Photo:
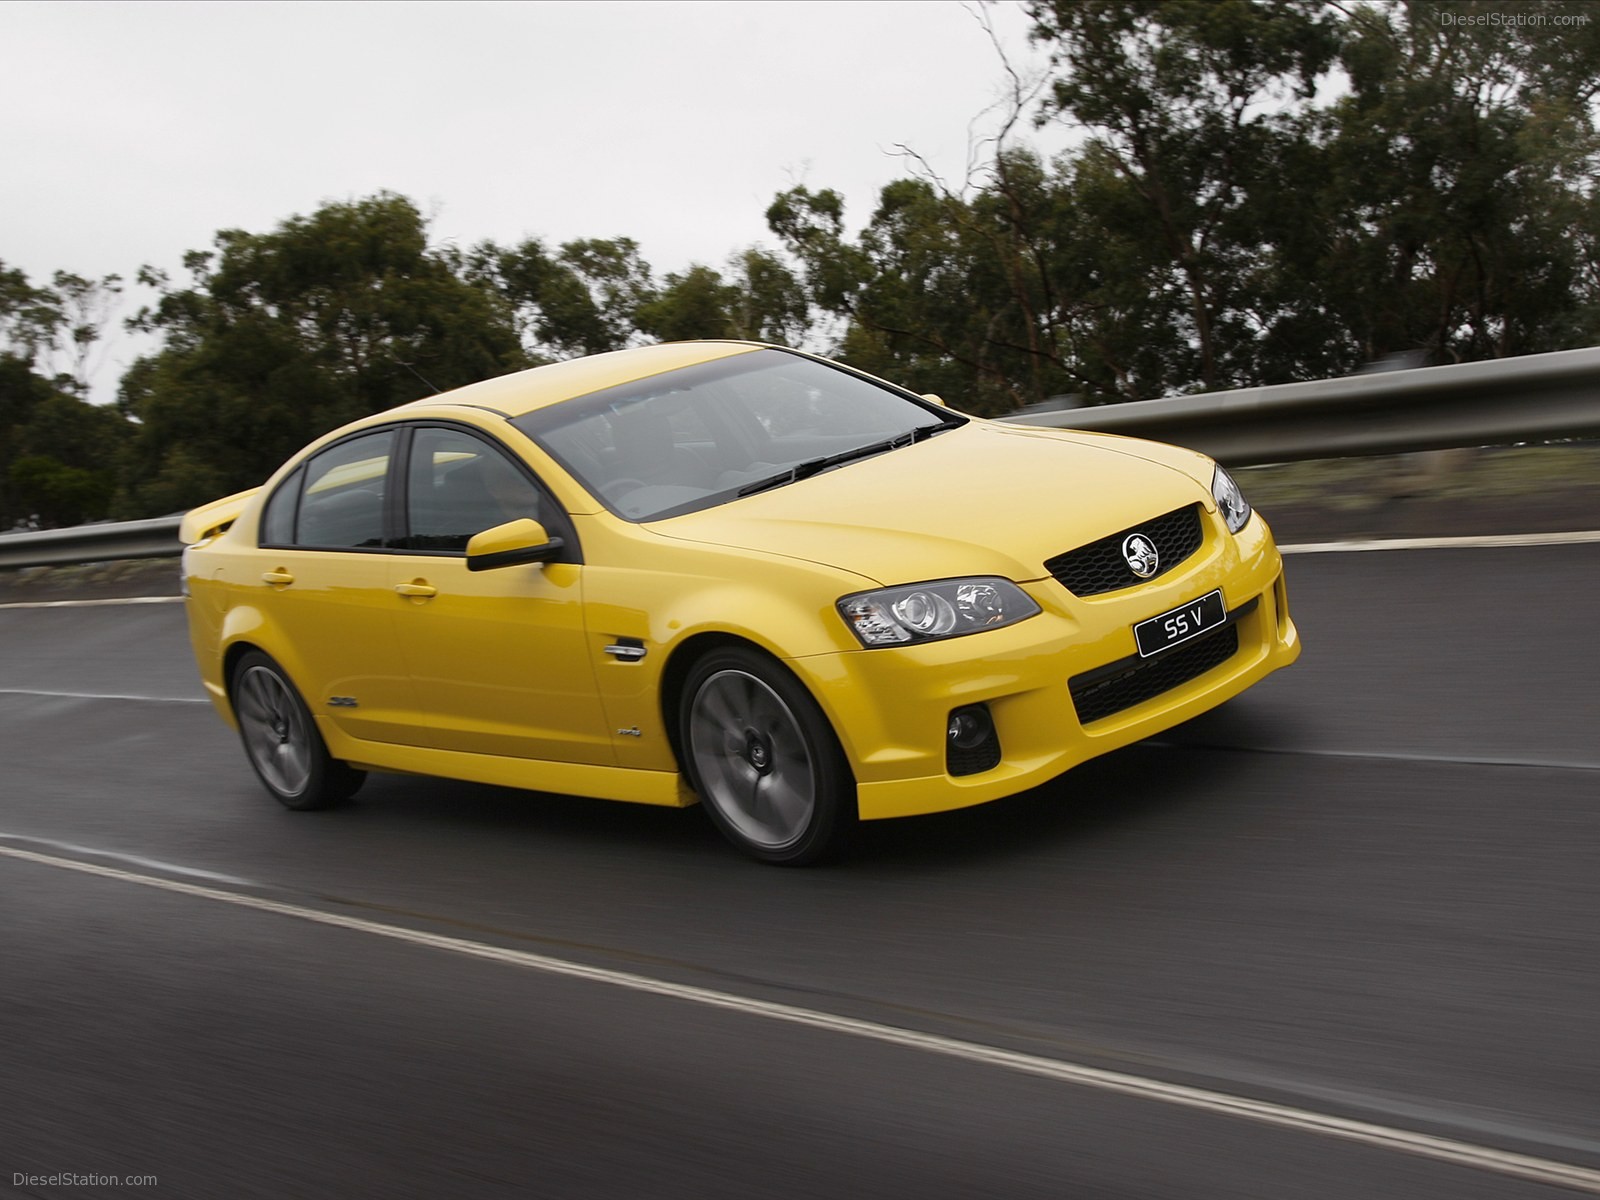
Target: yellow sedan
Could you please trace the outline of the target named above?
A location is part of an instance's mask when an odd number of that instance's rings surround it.
[[[356,422],[315,441],[258,488],[191,511],[183,523],[190,637],[207,690],[269,792],[291,809],[321,808],[350,796],[370,771],[410,772],[537,790],[704,809],[730,842],[767,863],[813,863],[841,846],[856,821],[951,810],[1015,793],[1219,705],[1299,655],[1274,539],[1223,469],[1196,452],[1134,439],[984,422],[821,357],[738,341],[662,344],[565,362],[475,384]]]

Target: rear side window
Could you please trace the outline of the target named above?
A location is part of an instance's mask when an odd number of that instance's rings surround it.
[[[303,467],[296,470],[277,490],[268,501],[262,517],[259,540],[261,545],[291,545],[294,540],[294,528],[304,472]]]
[[[326,548],[379,548],[385,544],[385,494],[389,467],[396,441],[395,430],[386,430],[346,440],[317,454],[280,487],[269,502],[263,516],[261,543]]]

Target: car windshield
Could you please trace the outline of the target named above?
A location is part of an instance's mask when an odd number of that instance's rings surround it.
[[[657,519],[702,509],[791,483],[878,453],[886,453],[966,421],[927,401],[807,357],[774,348],[736,355],[577,398],[526,415],[514,421],[612,511],[634,522]]]

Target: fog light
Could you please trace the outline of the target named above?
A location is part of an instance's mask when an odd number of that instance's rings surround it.
[[[987,711],[983,706],[972,706],[953,711],[949,716],[948,737],[952,746],[959,749],[968,750],[978,747],[992,734],[993,726]]]
[[[947,771],[951,776],[970,775],[991,769],[1001,761],[1001,747],[991,714],[985,705],[962,706],[949,714],[947,726]]]

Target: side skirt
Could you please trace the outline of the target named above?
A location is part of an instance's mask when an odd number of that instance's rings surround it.
[[[341,731],[323,715],[315,719],[332,755],[362,769],[382,772],[411,773],[530,790],[671,807],[688,807],[699,802],[677,772],[565,763],[382,743],[355,738]]]

